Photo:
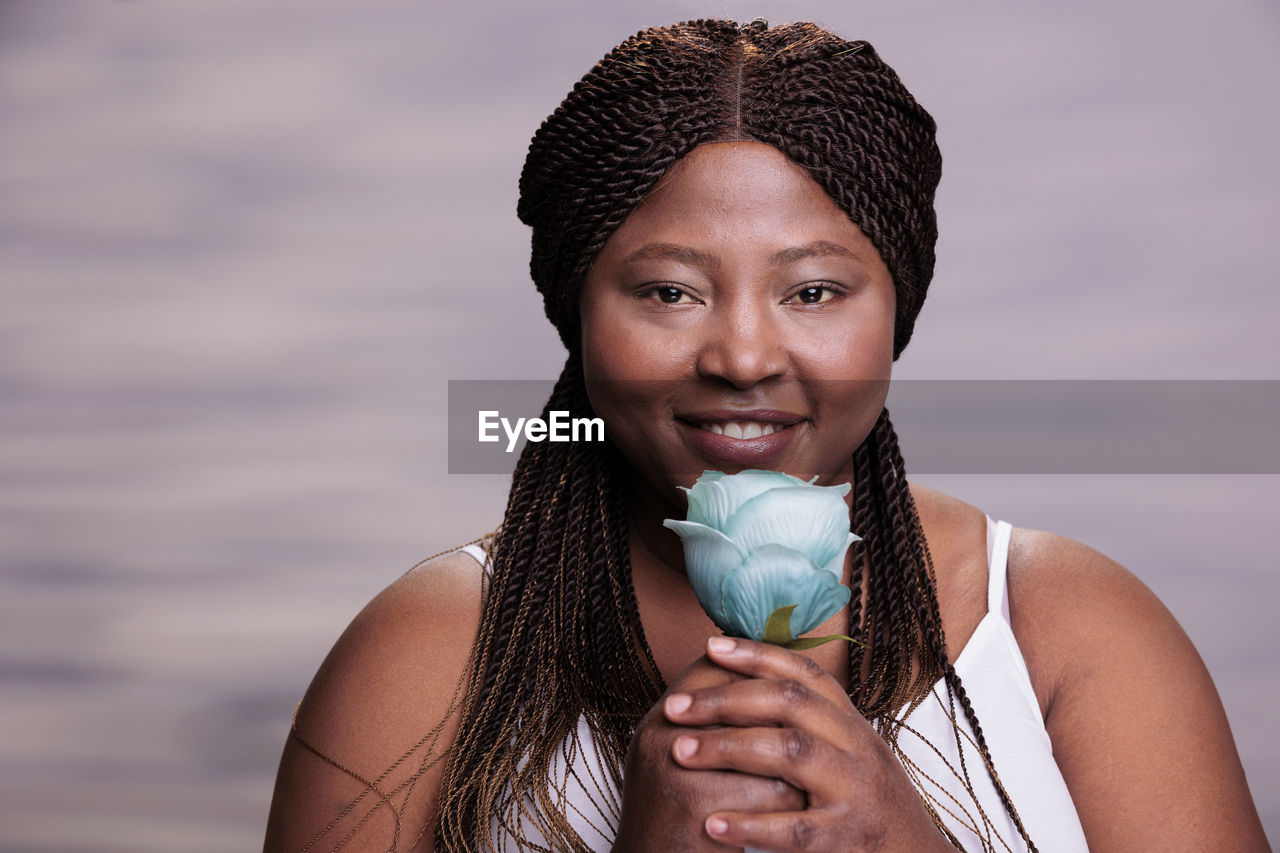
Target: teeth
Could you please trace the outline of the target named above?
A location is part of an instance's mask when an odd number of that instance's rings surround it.
[[[701,428],[719,435],[724,435],[735,438],[747,440],[769,435],[784,427],[774,424],[764,424],[753,422],[728,422],[724,423],[704,423]]]

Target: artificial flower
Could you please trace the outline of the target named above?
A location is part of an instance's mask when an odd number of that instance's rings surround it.
[[[663,524],[681,537],[689,580],[704,609],[725,634],[803,649],[844,635],[798,640],[799,635],[814,629],[847,604],[852,593],[841,582],[847,549],[858,537],[849,531],[849,510],[844,500],[851,488],[850,483],[825,488],[776,471],[746,470],[733,475],[707,470],[689,490],[686,520],[666,519]]]

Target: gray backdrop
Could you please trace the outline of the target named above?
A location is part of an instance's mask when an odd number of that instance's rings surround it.
[[[293,707],[330,644],[363,603],[418,559],[491,529],[502,512],[505,477],[446,475],[444,403],[448,378],[550,378],[563,357],[526,275],[527,234],[514,218],[515,180],[530,133],[604,50],[642,26],[701,16],[817,20],[848,36],[869,38],[938,120],[945,165],[939,200],[942,237],[933,292],[897,374],[915,378],[1280,378],[1274,229],[1280,223],[1279,10],[1260,0],[1045,4],[1010,2],[521,2],[457,4],[320,0],[12,0],[0,3],[0,554],[0,849],[16,851],[232,851],[259,847],[275,766]],[[1070,534],[1124,563],[1160,593],[1199,646],[1221,690],[1269,833],[1280,833],[1280,744],[1272,734],[1276,697],[1276,476],[973,476],[920,478],[1013,523]]]

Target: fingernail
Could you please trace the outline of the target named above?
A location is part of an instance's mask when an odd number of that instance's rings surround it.
[[[690,758],[697,750],[698,744],[696,739],[688,736],[682,736],[676,739],[674,747],[675,754],[678,759],[684,760]]]
[[[692,697],[688,694],[678,693],[667,698],[665,705],[667,713],[673,715],[679,715],[686,711],[692,704]]]
[[[713,836],[720,836],[726,833],[728,828],[727,821],[719,817],[713,816],[708,818],[705,825],[708,833]]]
[[[722,654],[727,654],[732,652],[736,648],[736,643],[732,639],[725,637],[710,637],[707,642],[707,647],[709,651]]]

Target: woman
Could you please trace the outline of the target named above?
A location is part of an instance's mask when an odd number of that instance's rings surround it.
[[[1219,700],[1201,661],[1172,617],[1136,579],[1105,557],[1065,538],[993,523],[977,508],[909,483],[884,403],[892,364],[908,343],[932,273],[936,229],[932,202],[941,167],[931,120],[866,42],[846,42],[814,26],[701,21],[639,33],[598,63],[536,134],[521,180],[520,219],[533,227],[532,275],[570,355],[546,409],[604,418],[608,445],[530,443],[521,457],[500,532],[484,545],[427,561],[377,596],[340,639],[306,694],[282,761],[267,839],[268,849],[837,850],[1267,850]],[[680,543],[661,521],[685,514],[680,492],[704,470],[775,469],[826,485],[851,483],[851,529],[863,538],[845,561],[852,602],[816,632],[851,634],[865,645],[832,643],[803,654],[720,636],[688,585]]]

